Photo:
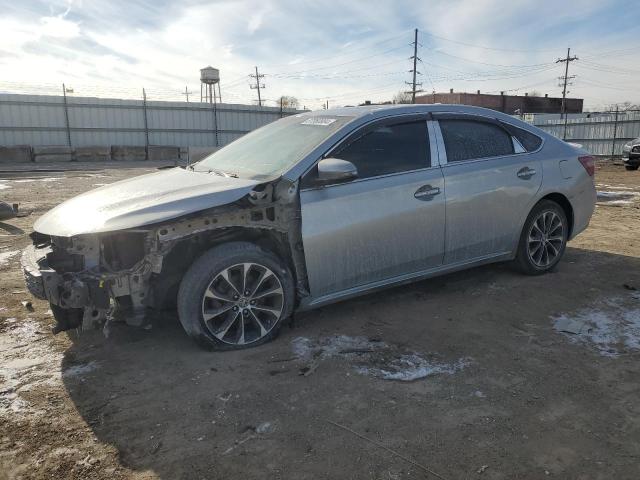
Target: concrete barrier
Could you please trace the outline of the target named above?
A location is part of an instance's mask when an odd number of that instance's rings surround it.
[[[32,161],[32,150],[30,146],[22,145],[16,146],[0,146],[0,163],[27,163]]]
[[[180,147],[166,146],[148,146],[148,159],[157,161],[158,160],[179,160],[180,156]]]
[[[40,163],[61,162],[68,162],[73,160],[73,148],[66,146],[33,146],[33,156],[34,162]]]
[[[76,161],[81,162],[107,162],[111,160],[111,147],[107,146],[91,146],[89,147],[76,147],[74,156]]]
[[[117,161],[142,161],[147,159],[146,148],[143,146],[111,146],[111,156],[112,160]]]

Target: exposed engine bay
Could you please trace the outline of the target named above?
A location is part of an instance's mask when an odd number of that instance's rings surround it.
[[[42,234],[36,231],[31,235],[34,244],[25,250],[22,261],[26,283],[33,296],[49,301],[57,323],[53,329],[54,333],[76,328],[96,328],[108,321],[122,320],[133,326],[145,326],[150,320],[149,312],[174,306],[178,286],[185,271],[198,256],[216,244],[235,239],[249,240],[267,246],[288,262],[295,275],[299,297],[308,295],[304,258],[301,237],[300,209],[297,184],[283,178],[269,183],[256,185],[249,193],[235,202],[179,217],[171,221],[113,232],[104,232],[66,237]]]

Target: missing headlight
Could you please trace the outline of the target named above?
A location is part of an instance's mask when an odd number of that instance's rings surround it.
[[[145,257],[145,241],[146,233],[142,232],[122,232],[108,235],[102,238],[102,248],[103,260],[110,269],[114,271],[129,269]]]

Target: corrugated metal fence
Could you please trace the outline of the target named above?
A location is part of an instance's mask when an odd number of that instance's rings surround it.
[[[294,114],[297,110],[232,104],[220,104],[216,106],[205,103],[108,99],[87,97],[10,94],[0,94],[0,145],[68,145],[74,147],[119,145],[134,146],[157,145],[164,146],[201,147],[223,146],[250,131],[284,116]]]
[[[559,118],[559,114],[530,114],[525,116],[525,120],[559,138],[564,138],[568,141],[577,143],[594,155],[615,156],[622,154],[622,146],[630,140],[640,137],[640,110],[596,113],[569,114],[566,120],[566,135],[565,131],[565,120]]]

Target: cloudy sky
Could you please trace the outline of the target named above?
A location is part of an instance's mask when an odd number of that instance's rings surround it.
[[[514,0],[322,1],[292,0],[184,0],[179,2],[145,0],[77,1],[0,0],[0,91],[59,91],[62,81],[78,95],[135,96],[144,86],[152,99],[179,99],[187,86],[199,98],[199,69],[209,64],[220,69],[223,101],[244,104],[256,100],[256,91],[249,88],[249,76],[256,64],[265,76],[263,97],[271,104],[281,95],[293,95],[309,108],[318,108],[328,99],[330,106],[391,99],[410,80],[413,28],[419,28],[419,79],[425,91],[468,91],[561,94],[557,78],[563,74],[563,65],[554,62],[566,54],[567,46],[580,60],[570,63],[570,75],[576,75],[568,95],[583,97],[588,108],[597,109],[611,103],[629,101],[640,103],[640,2],[608,0],[522,1]]]

